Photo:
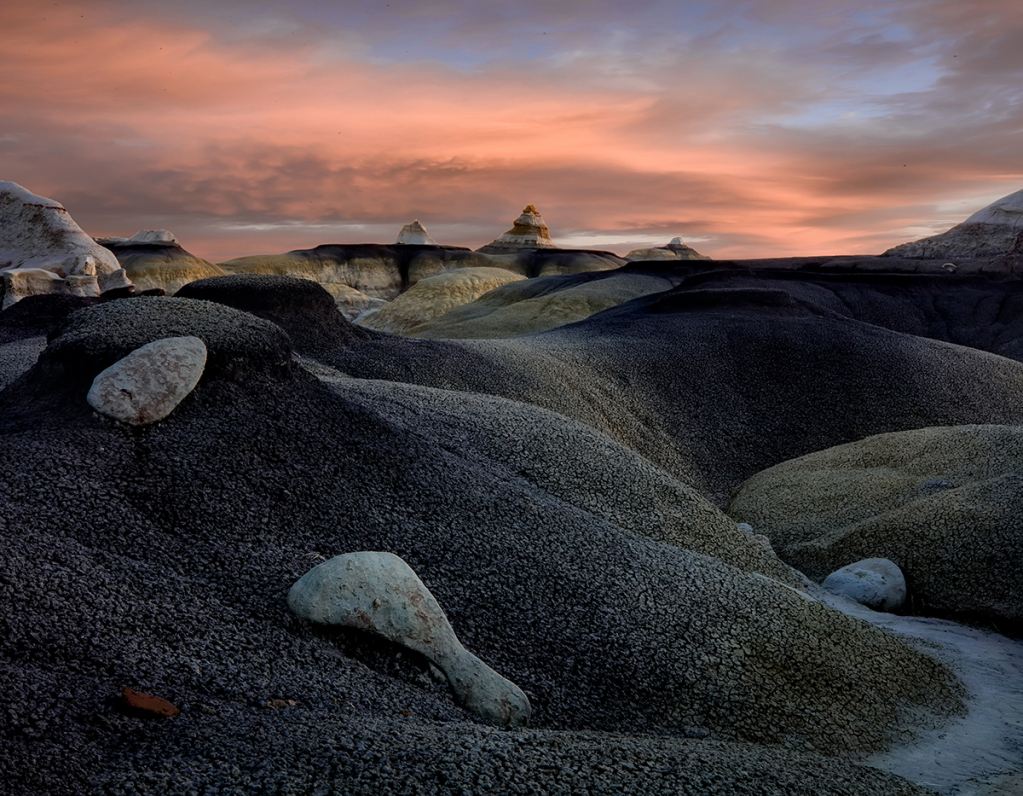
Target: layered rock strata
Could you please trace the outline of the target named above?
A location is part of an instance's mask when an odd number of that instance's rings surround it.
[[[497,254],[518,251],[526,249],[549,248],[556,248],[550,236],[548,228],[539,212],[533,204],[529,204],[524,209],[511,228],[489,244],[480,248],[477,252]]]

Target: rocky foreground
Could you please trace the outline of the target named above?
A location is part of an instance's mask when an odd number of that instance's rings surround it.
[[[913,782],[864,764],[975,721],[979,709],[971,678],[942,651],[835,609],[797,568],[816,580],[860,558],[883,555],[905,571],[908,599],[901,612],[964,619],[1019,637],[1023,588],[1016,488],[1023,409],[1022,287],[1010,271],[933,263],[914,274],[886,271],[864,262],[638,263],[616,271],[513,281],[497,289],[612,291],[602,310],[557,328],[489,339],[413,339],[351,325],[319,283],[270,274],[219,276],[184,285],[174,297],[28,296],[0,315],[0,749],[0,792],[15,794],[598,793],[927,794],[926,768]],[[461,646],[529,699],[529,725],[506,727],[467,697],[425,644],[408,644],[356,619],[327,625],[296,614],[288,592],[312,567],[365,550],[400,556],[443,611]],[[115,385],[125,369],[162,383],[166,369],[146,374],[144,345],[161,343],[198,380],[177,390],[163,419],[128,413],[116,419],[94,384]],[[996,767],[940,780],[944,792],[992,793],[1022,771]],[[997,730],[1010,747],[1020,730]]]

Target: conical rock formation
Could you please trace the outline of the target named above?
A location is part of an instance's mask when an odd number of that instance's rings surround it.
[[[976,212],[960,224],[940,234],[900,245],[886,251],[882,256],[922,258],[966,259],[1023,253],[1023,189],[1002,198]]]
[[[403,226],[396,240],[396,244],[407,245],[429,245],[433,246],[438,245],[418,219],[412,222]]]
[[[533,204],[528,204],[515,221],[513,227],[489,244],[476,250],[483,253],[502,253],[541,248],[557,248],[550,237],[549,230],[539,212]]]

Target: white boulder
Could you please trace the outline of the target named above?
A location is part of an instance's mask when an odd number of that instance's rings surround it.
[[[437,601],[407,563],[396,555],[385,552],[358,552],[338,556],[316,566],[293,585],[288,594],[288,606],[296,615],[317,623],[345,626],[374,633],[422,654],[441,669],[449,680],[457,698],[464,707],[494,724],[510,727],[525,725],[531,712],[528,698],[517,686],[494,671],[461,645]]]
[[[33,194],[16,183],[0,181],[0,271],[5,289],[3,309],[36,290],[49,293],[68,292],[78,295],[98,295],[101,291],[131,285],[114,254],[98,244],[81,229],[59,203]],[[41,271],[53,273],[60,282],[30,272]],[[70,277],[85,277],[65,282]]]
[[[133,425],[144,425],[167,417],[194,388],[200,379],[204,370],[207,356],[206,346],[200,338],[190,336],[161,339],[138,348],[99,374],[94,380],[87,397],[88,403],[98,412],[119,421]]]
[[[402,227],[395,244],[404,245],[437,245],[436,241],[430,236],[418,219]]]
[[[823,588],[834,595],[845,597],[878,611],[892,611],[902,606],[905,601],[907,592],[905,579],[900,568],[891,560],[883,558],[873,558],[859,561],[844,567],[830,574],[823,582]]]

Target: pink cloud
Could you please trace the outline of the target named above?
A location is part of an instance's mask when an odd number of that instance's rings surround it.
[[[499,235],[526,202],[540,205],[554,234],[620,233],[623,242],[650,235],[696,237],[698,249],[722,258],[878,251],[905,240],[905,227],[934,222],[935,204],[950,197],[1016,190],[1023,179],[1023,161],[1014,142],[1021,108],[1007,101],[1003,112],[956,123],[941,110],[966,107],[991,66],[983,48],[1009,46],[997,30],[964,37],[964,63],[941,73],[945,92],[912,91],[884,98],[886,112],[869,118],[824,118],[808,126],[790,123],[803,109],[824,107],[847,91],[824,79],[822,68],[845,69],[859,50],[864,58],[904,59],[897,46],[876,37],[846,46],[829,62],[797,57],[775,43],[725,47],[716,33],[674,49],[653,30],[646,48],[629,39],[618,49],[582,43],[548,58],[502,59],[465,69],[438,61],[380,59],[353,35],[330,49],[312,23],[292,20],[269,36],[234,35],[190,16],[170,21],[145,4],[118,5],[96,1],[35,11],[5,9],[0,20],[0,44],[10,65],[0,91],[0,175],[61,201],[94,234],[129,234],[141,226],[171,227],[192,251],[212,259],[378,236],[416,216],[452,236],[441,241],[478,246]],[[940,2],[924,27],[935,37],[961,22],[953,4]],[[790,3],[780,13],[797,16],[802,4]]]

